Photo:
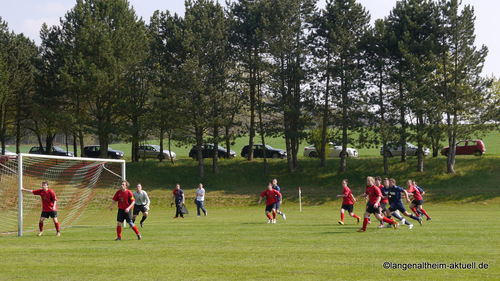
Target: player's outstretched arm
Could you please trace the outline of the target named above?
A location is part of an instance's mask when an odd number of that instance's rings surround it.
[[[356,202],[357,202],[357,200],[351,192],[350,195],[353,201]]]
[[[28,190],[23,187],[22,186],[21,191],[28,192],[34,193],[33,192],[33,190]]]
[[[410,194],[413,195],[413,193],[409,193],[405,190],[404,189],[405,196],[407,203],[410,203],[411,202],[409,198],[409,196]]]

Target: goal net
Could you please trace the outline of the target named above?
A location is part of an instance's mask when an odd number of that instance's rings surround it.
[[[0,234],[18,233],[19,237],[26,232],[38,231],[38,223],[42,209],[42,204],[40,196],[20,191],[21,187],[31,190],[41,189],[41,183],[47,180],[50,189],[54,190],[57,198],[58,220],[61,228],[73,226],[92,226],[109,224],[109,221],[102,221],[102,213],[108,209],[115,191],[119,188],[121,180],[125,178],[125,160],[100,159],[26,154],[19,154],[19,156],[0,156],[0,210],[2,210],[2,220],[0,220]],[[44,221],[44,230],[55,229],[52,219]]]

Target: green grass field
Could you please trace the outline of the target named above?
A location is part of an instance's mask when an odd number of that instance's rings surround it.
[[[81,225],[63,229],[61,237],[56,237],[52,221],[47,222],[43,237],[37,237],[35,232],[24,233],[23,238],[13,235],[0,235],[0,251],[3,262],[0,272],[0,280],[115,280],[132,279],[155,280],[448,280],[500,280],[500,226],[496,222],[500,214],[500,198],[498,191],[500,164],[500,138],[498,132],[493,132],[484,137],[488,153],[483,157],[457,156],[455,174],[446,174],[446,157],[426,157],[424,161],[424,173],[416,173],[416,157],[409,157],[407,163],[401,163],[398,158],[389,159],[390,176],[395,178],[402,187],[406,179],[417,180],[426,192],[424,207],[433,219],[410,230],[405,226],[398,230],[376,228],[376,223],[369,225],[366,233],[356,233],[356,220],[346,216],[344,227],[338,224],[341,200],[334,197],[341,192],[340,181],[347,177],[354,195],[358,196],[364,191],[367,175],[383,175],[382,160],[376,148],[360,150],[360,158],[348,159],[347,173],[339,173],[339,159],[328,159],[325,167],[319,167],[319,160],[299,156],[299,168],[294,174],[287,171],[286,160],[269,159],[269,175],[264,174],[262,158],[251,163],[241,158],[219,161],[219,175],[211,171],[212,159],[205,159],[205,177],[200,179],[197,172],[197,162],[186,157],[190,148],[182,147],[173,148],[179,158],[174,165],[168,161],[160,162],[151,159],[135,163],[127,162],[127,178],[132,184],[131,190],[140,181],[152,199],[152,208],[144,229],[140,229],[144,240],[138,241],[132,230],[123,229],[123,241],[116,242],[116,211],[94,210],[85,218],[94,217],[93,225]],[[278,178],[284,197],[282,209],[288,215],[285,222],[279,215],[277,224],[267,224],[263,205],[255,206],[260,194],[274,176]],[[175,183],[180,183],[186,194],[186,201],[191,214],[182,220],[172,218],[175,212],[169,205]],[[193,200],[198,182],[203,182],[207,191],[206,206],[210,216],[197,218]],[[427,265],[428,269],[384,269],[384,262],[402,266],[408,264]],[[97,196],[111,200],[110,190],[96,190]],[[241,138],[233,148],[238,154],[247,140]],[[111,146],[129,153],[129,144],[118,144]],[[299,212],[298,186],[302,188],[302,212]],[[454,269],[448,266],[455,263],[476,268]],[[269,144],[280,149],[280,139],[274,139]],[[355,213],[362,216],[362,204],[355,205]],[[429,268],[440,264],[440,269]]]
[[[356,220],[347,216],[344,227],[338,224],[340,205],[304,206],[301,213],[298,205],[285,203],[281,208],[287,215],[287,221],[277,216],[277,224],[267,224],[263,206],[241,207],[207,207],[209,216],[196,218],[194,205],[190,207],[191,214],[184,219],[173,219],[174,209],[166,208],[152,209],[144,228],[140,230],[144,240],[138,241],[132,230],[124,229],[121,241],[115,242],[115,212],[108,211],[101,214],[109,219],[109,226],[89,227],[74,227],[62,230],[62,237],[55,237],[55,230],[46,230],[41,238],[34,233],[26,233],[23,237],[9,236],[0,237],[2,264],[0,280],[120,280],[129,279],[152,280],[402,280],[449,280],[456,277],[462,280],[500,279],[500,235],[500,225],[494,222],[500,211],[499,204],[429,204],[425,206],[432,218],[421,226],[417,224],[411,231],[405,226],[396,231],[392,229],[376,229],[376,222],[369,225],[366,233],[356,233]],[[476,269],[384,269],[384,262],[398,263],[461,264],[475,263]],[[489,269],[478,269],[481,263],[488,264]],[[355,212],[361,215],[361,205],[355,206]]]

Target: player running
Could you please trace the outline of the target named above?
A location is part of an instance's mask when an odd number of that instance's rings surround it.
[[[285,221],[286,219],[286,215],[282,212],[280,210],[280,205],[281,205],[278,201],[276,204],[276,210],[277,214],[283,215],[282,216]],[[278,182],[276,178],[275,177],[272,181],[273,189],[281,193],[280,188],[277,184]]]
[[[135,198],[135,203],[133,211],[133,218],[132,220],[135,224],[135,220],[138,214],[141,212],[143,213],[143,216],[140,222],[140,225],[142,229],[144,227],[143,223],[147,218],[150,204],[150,200],[148,196],[146,191],[142,190],[142,186],[140,182],[138,185],[137,183],[137,189],[133,194],[134,200]]]
[[[391,178],[389,181],[389,187],[388,189],[390,208],[389,207],[390,214],[401,220],[401,224],[407,224],[410,230],[414,226],[396,213],[399,211],[404,215],[418,221],[422,226],[421,218],[409,213],[405,208],[401,196],[403,192],[407,202],[410,203],[409,194],[404,188],[396,186],[396,180]]]
[[[121,241],[121,236],[122,224],[124,220],[127,222],[136,234],[139,240],[143,239],[138,230],[136,225],[133,223],[131,213],[130,211],[134,205],[135,200],[132,192],[127,188],[131,185],[125,179],[121,183],[121,189],[116,192],[113,198],[113,201],[110,207],[110,210],[113,210],[114,203],[118,202],[118,208],[119,208],[117,216],[117,237],[114,241]]]
[[[387,197],[383,196],[382,199],[381,199],[379,208],[380,208],[382,215],[384,215],[387,213],[387,209],[386,207],[388,203],[388,201]],[[382,195],[384,195],[384,192],[388,186],[389,185],[382,185],[382,180],[380,176],[377,176],[375,179],[375,185],[379,187],[382,193]],[[384,226],[383,220],[378,227],[379,228],[383,228]],[[389,227],[390,227],[390,225],[386,225]],[[391,216],[386,216],[389,217]]]
[[[379,204],[382,198],[382,194],[378,186],[374,185],[375,181],[373,177],[367,177],[367,187],[365,193],[359,197],[369,197],[367,209],[364,214],[363,227],[357,230],[359,232],[365,232],[369,220],[370,214],[374,214],[377,220],[386,222],[392,225],[396,231],[397,227],[398,229],[399,224],[392,219],[389,219],[381,215],[381,212],[379,208]]]
[[[278,191],[274,190],[272,184],[268,182],[268,186],[266,190],[261,194],[258,204],[260,204],[263,197],[266,196],[266,206],[265,213],[268,218],[269,218],[268,223],[276,223],[276,204],[277,202],[281,203],[282,201],[282,194]],[[271,213],[271,211],[273,215],[272,218],[270,213]]]
[[[344,225],[344,214],[346,210],[347,210],[350,216],[356,218],[357,220],[358,225],[360,221],[360,217],[356,215],[353,211],[354,202],[358,201],[357,200],[353,195],[351,192],[350,188],[348,186],[348,180],[343,178],[342,183],[343,190],[342,194],[335,196],[338,198],[343,198],[343,201],[340,212],[341,214],[341,219],[338,223],[342,225]]]
[[[47,181],[42,181],[42,189],[32,190],[27,190],[22,187],[21,190],[26,192],[30,192],[36,195],[40,195],[42,202],[42,211],[39,222],[39,231],[38,236],[41,236],[43,233],[43,223],[46,218],[52,217],[54,222],[55,227],[57,232],[57,236],[60,236],[60,228],[57,217],[57,200],[54,190],[50,189]]]
[[[413,195],[413,200],[411,204],[410,203],[410,208],[417,216],[419,215],[418,210],[422,213],[427,217],[427,220],[431,220],[431,218],[423,208],[422,210],[423,199],[422,195],[418,188],[417,188],[413,185],[411,179],[407,181],[409,195]]]

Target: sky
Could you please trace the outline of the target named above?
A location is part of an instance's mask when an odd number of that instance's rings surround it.
[[[76,0],[0,0],[0,16],[3,21],[7,22],[9,29],[17,34],[23,34],[33,40],[39,45],[40,41],[39,32],[43,23],[47,23],[48,26],[59,25],[60,18],[65,16],[66,12],[73,8],[76,4]],[[463,5],[471,5],[475,8],[476,22],[476,45],[479,49],[482,45],[488,46],[489,51],[483,71],[483,75],[500,77],[500,54],[500,36],[493,30],[500,25],[500,16],[497,14],[500,9],[500,1],[494,0],[462,0]],[[172,13],[177,13],[182,16],[184,15],[184,0],[129,0],[129,2],[136,12],[138,17],[142,17],[147,24],[150,18],[156,10],[164,11],[168,10]],[[356,0],[368,10],[371,16],[372,24],[374,20],[387,17],[398,0]],[[323,8],[325,4],[325,0],[319,0],[318,8]],[[222,5],[226,2],[223,0],[218,0]]]

